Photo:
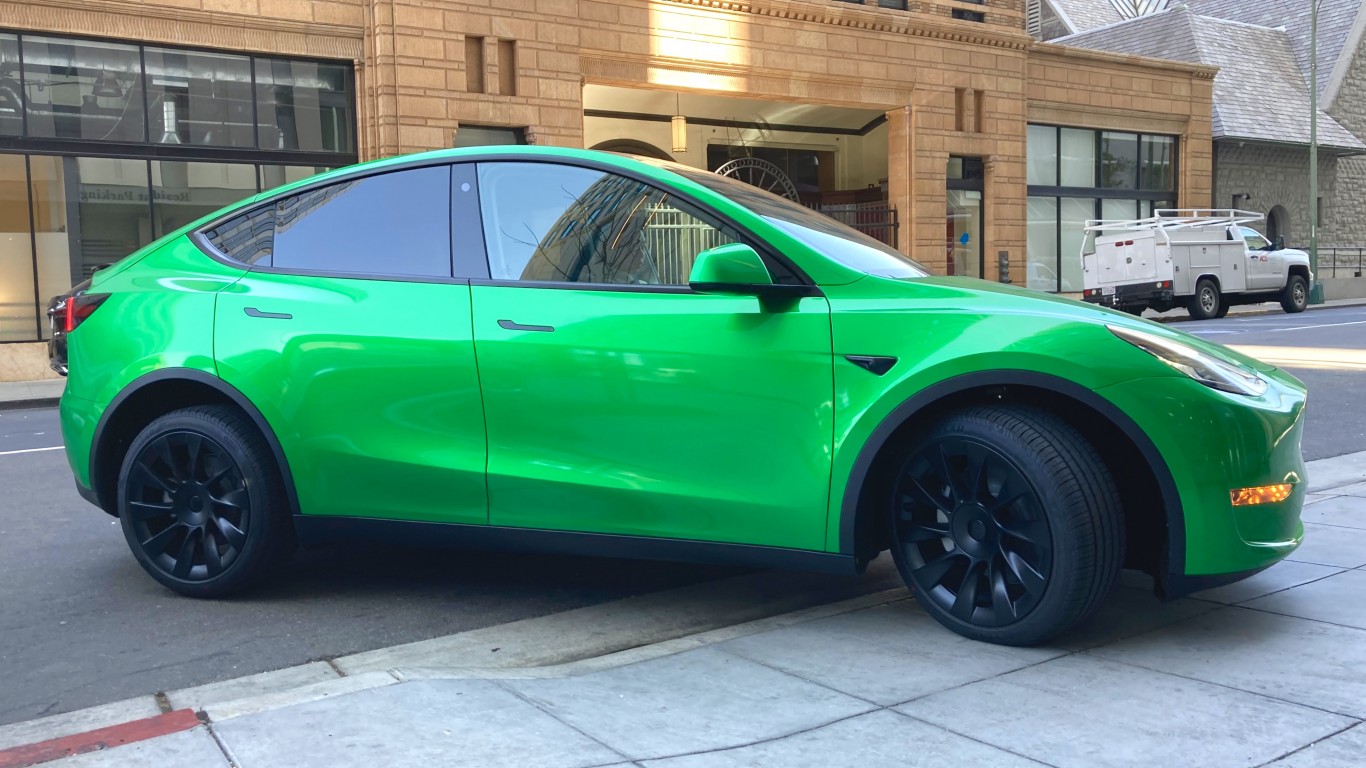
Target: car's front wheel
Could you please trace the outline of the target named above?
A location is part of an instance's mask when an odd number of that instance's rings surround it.
[[[197,406],[168,413],[151,422],[133,440],[121,468],[118,486],[119,514],[124,534],[136,559],[153,578],[176,592],[195,597],[216,597],[238,592],[258,582],[292,553],[295,540],[280,473],[266,442],[238,412],[224,406]]]
[[[1008,645],[1036,645],[1082,622],[1096,610],[1110,590],[1123,561],[1124,526],[1115,483],[1097,453],[1076,430],[1047,412],[1025,406],[972,407],[952,414],[907,443],[892,485],[892,550],[897,567],[925,610],[947,628],[973,639]]]

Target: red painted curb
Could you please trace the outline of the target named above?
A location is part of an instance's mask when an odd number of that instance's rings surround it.
[[[191,729],[201,724],[195,712],[189,709],[181,709],[159,715],[86,732],[21,746],[0,750],[0,768],[21,768],[74,755],[123,745]]]

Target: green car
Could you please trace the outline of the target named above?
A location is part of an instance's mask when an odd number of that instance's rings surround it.
[[[743,183],[679,165],[567,148],[507,147],[443,151],[361,164],[262,193],[162,238],[52,301],[52,365],[70,376],[60,408],[67,453],[81,495],[118,519],[135,558],[159,582],[187,596],[225,596],[264,578],[299,545],[377,539],[857,572],[886,549],[927,612],[963,636],[1002,644],[1037,644],[1085,620],[1106,597],[1121,567],[1149,572],[1164,599],[1246,577],[1282,559],[1301,542],[1303,385],[1288,374],[1214,344],[1113,311],[981,280],[937,277],[895,250],[806,208]]]

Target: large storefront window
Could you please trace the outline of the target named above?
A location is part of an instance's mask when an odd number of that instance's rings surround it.
[[[257,192],[355,162],[353,77],[347,65],[0,31],[0,342],[36,341],[49,335],[43,315],[48,297],[62,293],[98,269],[218,209]]]
[[[1029,125],[1027,157],[1029,193],[1028,214],[1027,285],[1034,289],[1057,292],[1077,292],[1083,290],[1081,251],[1085,221],[1092,219],[1132,219],[1153,216],[1156,209],[1172,207],[1177,197],[1176,141],[1173,137],[1039,125]]]

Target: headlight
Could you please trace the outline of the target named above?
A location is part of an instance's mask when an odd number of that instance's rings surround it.
[[[1151,354],[1158,359],[1202,384],[1218,390],[1248,396],[1260,396],[1268,390],[1268,383],[1254,372],[1197,350],[1178,341],[1137,330],[1114,326],[1107,326],[1113,334]]]

